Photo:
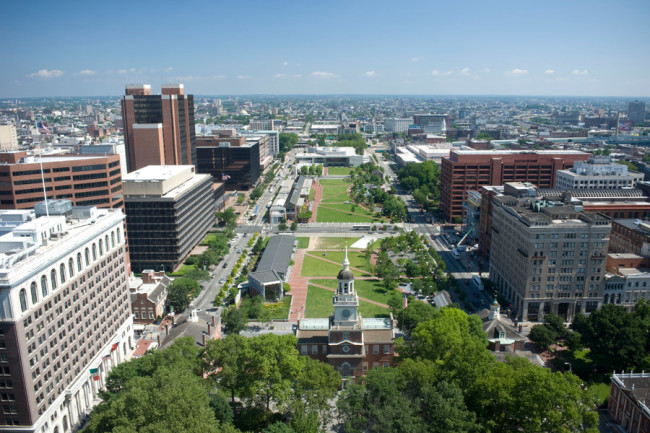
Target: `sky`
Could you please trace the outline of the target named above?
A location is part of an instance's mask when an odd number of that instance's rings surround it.
[[[205,95],[286,94],[529,95],[650,97],[650,57],[647,46],[650,39],[650,0],[452,0],[390,1],[379,0],[281,1],[265,0],[103,1],[6,1],[2,2],[3,24],[0,29],[0,98],[44,96],[119,96],[127,83],[151,83],[153,92],[160,93],[160,84],[183,82],[187,93]]]

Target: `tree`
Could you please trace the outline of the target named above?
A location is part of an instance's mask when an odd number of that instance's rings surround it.
[[[251,377],[247,372],[249,367],[249,360],[251,356],[249,344],[250,340],[238,335],[234,334],[222,339],[208,341],[203,356],[205,371],[210,372],[209,378],[215,381],[219,388],[230,394],[231,400],[234,404],[236,396],[249,392],[251,385],[250,381]]]
[[[264,238],[261,236],[259,236],[252,249],[252,252],[256,254],[261,252],[263,248],[264,242]]]
[[[406,335],[410,335],[415,328],[421,323],[429,321],[440,314],[440,311],[427,303],[421,302],[414,302],[409,304],[407,308],[399,312],[397,316],[398,322],[398,326]]]
[[[556,338],[563,338],[567,335],[567,330],[565,326],[564,321],[560,316],[554,313],[549,313],[544,316],[544,321],[547,326],[556,333]]]
[[[290,226],[290,230],[292,231],[296,231],[298,227],[298,225],[296,221],[293,221]]]
[[[175,312],[180,312],[186,309],[192,298],[196,296],[200,291],[200,286],[198,282],[189,278],[176,278],[170,285],[168,289],[167,303],[173,308]]]
[[[281,222],[278,226],[278,230],[281,231],[286,231],[287,229],[287,224],[285,222]]]
[[[492,140],[493,138],[490,134],[485,132],[480,132],[476,137],[477,140]]]
[[[280,150],[286,152],[292,149],[298,143],[299,139],[298,135],[294,133],[280,133],[279,138]]]
[[[223,321],[224,331],[228,334],[239,334],[239,332],[246,328],[247,320],[242,311],[236,307],[232,307],[232,308],[226,311]]]
[[[279,421],[272,424],[262,431],[262,433],[296,433],[296,431],[288,425],[282,422]]]
[[[221,422],[226,423],[232,423],[234,419],[234,414],[226,396],[221,392],[217,391],[209,395],[209,405],[213,411],[216,419]]]
[[[548,350],[551,345],[555,343],[557,336],[556,332],[549,326],[543,324],[541,325],[535,325],[532,327],[528,337],[533,343],[543,350]]]

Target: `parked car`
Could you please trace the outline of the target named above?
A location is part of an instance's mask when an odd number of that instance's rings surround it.
[[[222,268],[226,269],[224,268],[227,268],[227,263],[224,263],[222,267]]]

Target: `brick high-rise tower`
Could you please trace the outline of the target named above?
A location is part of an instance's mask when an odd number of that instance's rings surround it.
[[[162,86],[162,95],[151,95],[151,85],[142,85],[127,85],[125,95],[121,100],[124,129],[124,136],[127,160],[127,170],[131,172],[149,165],[187,165],[196,163],[194,111],[193,95],[185,95],[183,84],[166,84]]]

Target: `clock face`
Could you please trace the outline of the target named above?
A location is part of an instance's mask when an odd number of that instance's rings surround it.
[[[346,309],[345,308],[342,312],[343,319],[344,318],[346,319],[349,318],[351,314],[350,310]]]
[[[343,352],[348,353],[350,350],[350,346],[346,345],[342,345],[344,346],[342,348]]]

